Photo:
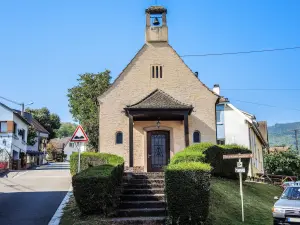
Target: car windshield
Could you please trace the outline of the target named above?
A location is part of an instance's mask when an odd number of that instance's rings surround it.
[[[283,193],[281,197],[281,199],[299,200],[300,200],[300,187],[288,187]]]

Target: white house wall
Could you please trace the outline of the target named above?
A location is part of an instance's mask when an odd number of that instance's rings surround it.
[[[13,121],[13,113],[9,110],[1,106],[0,107],[0,121]]]
[[[78,148],[73,145],[75,147],[70,147],[70,142],[69,142],[64,149],[64,154],[68,155],[67,156],[66,160],[69,161],[70,159],[71,154],[74,152],[78,152]],[[79,143],[79,148],[81,153],[85,151],[85,144],[83,143]]]
[[[26,152],[27,146],[27,141],[28,129],[28,125],[23,122],[18,116],[14,115],[13,116],[13,120],[17,125],[17,130],[24,129],[25,131],[25,137],[23,142],[21,135],[20,137],[18,134],[18,130],[16,137],[13,138],[12,145],[12,149],[18,152],[22,151],[25,152]]]
[[[225,105],[224,112],[224,116],[225,136],[225,143],[228,144],[236,144],[241,145],[245,147],[250,148],[249,141],[249,137],[248,124],[245,120],[245,117],[236,111],[229,107],[229,106]]]

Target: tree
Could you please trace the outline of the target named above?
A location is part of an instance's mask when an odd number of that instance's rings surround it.
[[[36,138],[37,136],[36,131],[33,126],[30,125],[28,129],[27,140],[27,144],[32,146],[35,145],[36,141],[37,141]]]
[[[76,124],[67,122],[65,123],[61,123],[60,129],[56,130],[55,129],[56,137],[60,138],[72,136],[77,126]]]
[[[300,158],[298,154],[293,151],[289,151],[285,152],[277,152],[269,154],[264,155],[264,166],[267,171],[269,174],[282,175],[293,175],[298,176],[300,173]]]
[[[70,111],[72,115],[75,120],[79,121],[85,130],[89,138],[89,145],[97,151],[98,151],[99,125],[99,121],[98,102],[97,98],[109,88],[111,78],[109,69],[103,72],[94,74],[95,73],[89,73],[81,74],[77,80],[79,83],[78,85],[68,90],[68,95]]]
[[[44,107],[40,109],[26,109],[26,112],[28,112],[32,114],[33,118],[35,118],[50,134],[49,133],[49,138],[51,139],[55,137],[55,133],[54,131],[55,129],[59,129],[61,124],[60,121],[60,119],[58,115],[50,112],[48,108]]]

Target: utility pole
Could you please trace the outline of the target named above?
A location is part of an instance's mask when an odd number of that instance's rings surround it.
[[[295,139],[296,149],[299,154],[298,143],[298,129],[293,130],[295,131]]]

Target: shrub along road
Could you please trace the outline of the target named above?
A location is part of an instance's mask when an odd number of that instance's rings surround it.
[[[11,225],[47,225],[69,189],[70,185],[70,180],[69,163],[53,163],[49,165],[42,166],[34,170],[15,172],[11,172],[6,176],[0,178],[0,224]]]

